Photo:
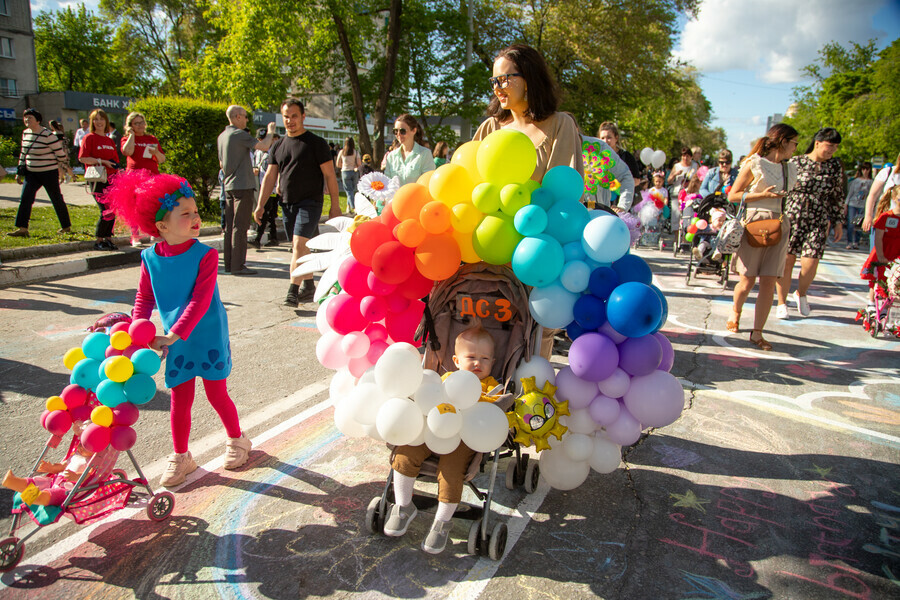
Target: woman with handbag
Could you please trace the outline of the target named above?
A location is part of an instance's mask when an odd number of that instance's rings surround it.
[[[759,286],[755,307],[754,321],[749,340],[761,350],[770,351],[773,346],[761,336],[771,308],[777,278],[783,273],[791,224],[784,212],[784,197],[797,181],[796,168],[786,162],[797,148],[798,133],[792,126],[780,123],[769,129],[765,136],[758,140],[744,162],[728,196],[729,202],[740,203],[739,214],[746,204],[746,213],[740,217],[746,227],[737,254],[737,269],[740,279],[734,289],[732,315],[725,328],[732,333],[738,333],[742,307],[759,277]]]
[[[798,254],[801,260],[798,287],[792,298],[803,318],[810,314],[807,292],[815,277],[819,261],[824,254],[829,230],[833,226],[835,242],[840,240],[842,235],[844,174],[841,161],[833,156],[841,141],[841,135],[833,128],[823,128],[816,133],[805,154],[792,158],[790,162],[797,166],[797,184],[786,198],[786,214],[794,225],[791,231],[783,273],[777,283],[778,306],[776,314],[777,318],[786,318],[788,313],[786,304],[791,285],[793,268]]]
[[[15,237],[29,237],[28,227],[33,204],[38,190],[42,187],[46,190],[60,223],[59,234],[70,232],[71,222],[67,207],[61,194],[59,182],[59,169],[67,166],[67,157],[59,140],[48,128],[41,126],[42,116],[37,110],[31,108],[24,110],[23,119],[25,127],[22,136],[22,143],[16,177],[17,183],[24,183],[14,225],[19,229],[8,234]]]
[[[92,194],[100,209],[100,217],[96,226],[96,242],[94,246],[95,250],[118,250],[111,240],[115,223],[115,216],[111,214],[106,214],[108,206],[100,199],[109,184],[110,179],[116,173],[118,166],[118,153],[114,141],[105,135],[109,129],[109,120],[104,110],[96,108],[90,115],[90,127],[89,132],[82,140],[79,152],[79,161],[85,165],[85,179],[88,183]]]

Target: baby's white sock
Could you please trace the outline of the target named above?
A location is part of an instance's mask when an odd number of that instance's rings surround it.
[[[394,482],[393,484],[396,503],[401,506],[408,506],[412,501],[413,490],[415,481],[415,478],[406,476],[394,470]]]
[[[439,502],[435,515],[435,521],[443,521],[445,522],[450,521],[459,503],[451,503]]]

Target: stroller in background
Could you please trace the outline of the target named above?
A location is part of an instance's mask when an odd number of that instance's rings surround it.
[[[530,358],[539,341],[541,329],[523,307],[527,306],[527,290],[508,267],[478,263],[463,265],[455,276],[437,285],[429,296],[425,319],[418,332],[426,347],[423,366],[440,374],[456,369],[452,360],[454,342],[458,334],[472,325],[476,318],[494,339],[496,359],[491,373],[504,387],[504,395],[495,403],[505,411],[512,409],[516,383],[514,376],[519,360]],[[467,551],[475,555],[486,555],[493,560],[499,560],[505,551],[507,528],[491,510],[494,486],[500,459],[511,458],[506,468],[506,487],[511,490],[521,485],[527,493],[534,493],[540,474],[537,461],[531,461],[509,434],[504,444],[488,455],[477,452],[469,465],[464,481],[481,504],[476,506],[461,501],[453,517],[471,521],[468,534]],[[365,524],[370,533],[383,534],[385,522],[395,501],[393,491],[393,469],[390,469],[382,495],[373,498],[368,505]],[[433,455],[423,464],[418,480],[436,482],[437,460]],[[437,504],[436,497],[414,492],[413,501],[419,511],[433,509]],[[492,463],[486,490],[480,489],[472,482],[476,475],[484,470],[489,459]]]
[[[900,266],[896,261],[892,264],[884,265],[889,269],[884,280],[876,281],[875,286],[875,310],[860,309],[855,320],[862,320],[863,327],[874,339],[881,333],[888,336],[900,337],[900,316],[894,308],[895,301],[900,301]]]
[[[718,277],[719,282],[723,289],[727,287],[730,269],[731,254],[724,254],[719,262],[712,259],[710,255],[702,256],[698,259],[694,256],[693,249],[698,247],[701,241],[706,240],[711,244],[711,251],[715,249],[715,239],[719,233],[708,226],[705,230],[698,230],[690,242],[684,241],[688,249],[689,262],[687,268],[685,283],[690,285],[692,276],[711,275]],[[726,214],[726,219],[734,219],[736,210],[732,203],[728,201],[726,196],[717,191],[705,197],[696,204],[693,216],[686,219],[689,227],[694,217],[704,220],[709,221],[711,209],[718,208],[724,210]],[[681,242],[676,242],[676,249]],[[680,228],[679,237],[683,234]]]

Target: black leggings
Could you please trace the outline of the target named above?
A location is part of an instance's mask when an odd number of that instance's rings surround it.
[[[261,220],[261,224],[258,226],[255,241],[259,244],[267,225],[269,229],[269,239],[277,241],[278,235],[276,221],[277,219],[278,207],[281,197],[277,195],[271,195],[267,201],[265,207],[265,211]]]
[[[51,171],[39,172],[28,171],[25,176],[25,180],[22,190],[20,203],[16,216],[15,225],[20,228],[28,228],[33,205],[38,190],[42,187],[46,190],[60,223],[61,228],[67,228],[71,226],[70,216],[59,186],[59,171],[55,169]]]
[[[115,214],[106,215],[104,214],[108,207],[105,203],[101,202],[100,197],[108,186],[108,183],[92,183],[91,188],[92,194],[100,210],[100,217],[97,221],[95,235],[97,239],[112,238],[115,222]]]

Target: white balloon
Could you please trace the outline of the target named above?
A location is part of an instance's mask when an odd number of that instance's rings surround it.
[[[459,410],[463,412],[477,403],[482,393],[482,389],[481,382],[475,374],[469,371],[460,370],[451,373],[443,382],[445,397]]]
[[[417,438],[407,444],[407,445],[412,446],[420,446],[425,444],[425,432],[428,430],[427,427],[423,427],[420,433]]]
[[[641,162],[645,165],[650,165],[652,161],[653,151],[650,147],[646,147],[641,150],[640,154],[640,158]]]
[[[333,331],[326,318],[326,308],[331,301],[336,296],[331,296],[322,303],[319,307],[316,314],[316,325],[319,332],[323,335]]]
[[[562,449],[571,460],[576,461],[586,461],[591,457],[594,450],[593,438],[588,435],[576,433],[568,433],[563,436],[562,445]]]
[[[620,368],[616,368],[616,370],[606,379],[597,383],[597,385],[601,393],[611,398],[620,398],[624,396],[630,386],[631,378],[625,371]]]
[[[382,405],[386,402],[387,398],[383,396],[378,386],[373,383],[360,383],[352,392],[347,400],[351,408],[354,419],[363,425],[371,425],[375,423],[377,415]]]
[[[568,406],[569,410],[579,409],[588,407],[593,399],[597,394],[598,389],[596,383],[584,380],[580,378],[572,371],[571,367],[566,366],[557,373],[556,384],[558,388],[555,395],[556,399],[560,401],[568,401]]]
[[[375,440],[380,442],[384,442],[383,438],[379,434],[375,425],[362,425],[363,430],[367,436]]]
[[[477,452],[490,452],[502,445],[507,438],[509,427],[509,423],[505,414],[500,408],[490,402],[479,402],[470,408],[462,412],[463,422],[461,432],[461,439],[468,447]]]
[[[436,436],[442,438],[450,438],[459,435],[463,422],[463,417],[453,406],[447,403],[432,408],[427,415],[427,428]]]
[[[413,397],[415,403],[419,408],[423,415],[427,415],[437,405],[448,401],[444,393],[444,386],[440,380],[434,382],[430,377],[425,379],[416,391]]]
[[[330,383],[329,388],[330,398],[334,405],[351,394],[356,385],[355,378],[345,369],[341,369],[335,373]]]
[[[429,369],[423,369],[423,385],[426,383],[433,383],[442,384],[443,380],[439,374],[433,370]]]
[[[433,452],[437,454],[448,454],[454,451],[459,445],[461,441],[461,437],[458,434],[450,438],[440,438],[435,436],[427,427],[423,429],[426,446]]]
[[[334,416],[335,424],[339,431],[349,437],[364,437],[366,434],[362,425],[355,420],[351,405],[348,399],[344,399],[336,404]]]
[[[529,360],[521,362],[516,371],[515,376],[516,381],[519,382],[523,379],[529,377],[534,376],[536,386],[542,390],[547,381],[555,386],[556,379],[555,372],[550,362],[541,356],[535,355]]]
[[[397,343],[389,346],[375,364],[375,380],[386,396],[400,397],[409,396],[415,393],[423,379],[423,371],[421,365],[421,358],[417,352],[409,352],[407,346],[415,350],[410,344],[402,343]]]
[[[564,417],[565,419],[564,425],[566,425],[570,433],[583,434],[592,434],[596,428],[596,424],[590,414],[588,408],[572,410],[570,415]]]
[[[658,168],[662,167],[666,160],[666,155],[664,151],[660,150],[657,150],[653,153],[651,162],[653,167],[658,169]]]
[[[375,383],[374,366],[368,368],[359,379],[359,383]]]
[[[540,457],[540,475],[551,487],[562,490],[571,490],[581,485],[587,478],[591,468],[586,461],[572,461],[562,449],[542,450]]]
[[[407,398],[394,397],[387,400],[380,408],[376,417],[375,424],[378,432],[385,442],[395,445],[408,445],[419,437],[424,426],[424,417],[412,401]]]
[[[597,436],[593,438],[593,450],[589,460],[589,466],[599,473],[610,473],[618,468],[621,461],[621,447],[609,440],[601,436]]]

